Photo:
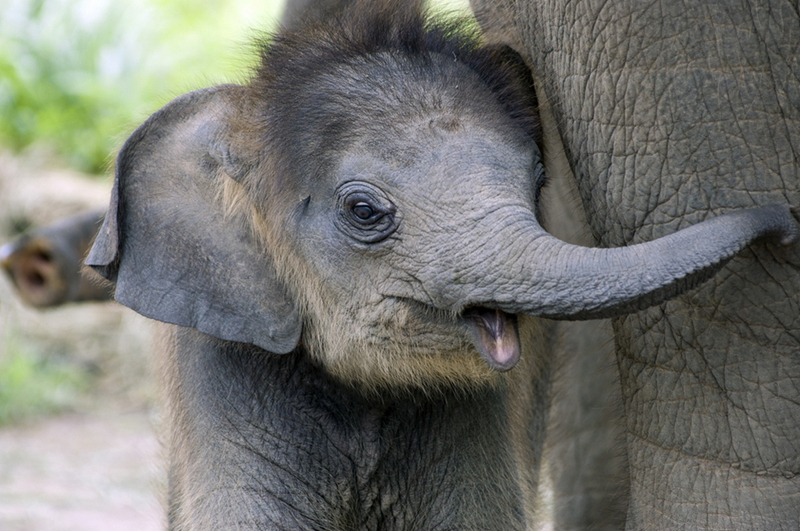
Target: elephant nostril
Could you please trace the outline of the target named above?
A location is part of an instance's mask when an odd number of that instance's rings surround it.
[[[48,263],[52,261],[52,257],[50,253],[46,251],[42,250],[38,250],[32,255],[32,259],[42,262],[48,262]]]
[[[29,271],[25,277],[26,283],[30,286],[34,288],[40,288],[45,284],[45,280],[43,276],[37,271]]]

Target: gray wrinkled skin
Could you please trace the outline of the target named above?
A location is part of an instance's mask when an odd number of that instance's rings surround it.
[[[557,124],[594,237],[603,246],[631,245],[667,234],[719,213],[779,201],[800,208],[800,168],[797,147],[800,143],[800,21],[796,3],[783,1],[641,2],[622,0],[601,3],[550,1],[472,3],[493,39],[512,43],[530,59],[539,92],[552,102],[553,115],[542,119]],[[628,529],[796,529],[800,523],[800,335],[800,250],[759,244],[742,253],[705,285],[669,302],[613,321],[627,422],[631,483]]]
[[[548,362],[539,353],[549,342],[529,319],[520,318],[520,333],[526,345],[518,370],[501,380],[477,357],[462,323],[415,302],[387,301],[398,311],[378,313],[378,323],[370,324],[370,304],[354,305],[365,297],[354,291],[351,276],[368,260],[378,261],[387,249],[353,248],[331,221],[333,195],[324,188],[339,183],[311,183],[314,202],[302,201],[306,216],[291,218],[294,224],[310,224],[305,238],[294,238],[300,252],[313,253],[331,288],[344,293],[361,318],[322,336],[335,344],[337,333],[378,327],[364,355],[380,359],[387,351],[386,341],[407,342],[426,359],[429,352],[443,356],[445,372],[482,366],[471,386],[423,385],[421,389],[399,387],[368,392],[343,384],[342,378],[357,379],[357,375],[333,377],[297,342],[296,307],[286,296],[294,290],[288,277],[275,278],[273,260],[243,226],[247,211],[219,212],[218,199],[232,200],[216,187],[217,163],[226,170],[223,179],[236,175],[241,145],[235,151],[217,143],[232,113],[230,107],[245,98],[240,87],[221,87],[180,97],[136,132],[120,154],[113,204],[89,261],[117,280],[116,298],[143,313],[240,342],[222,341],[185,327],[164,330],[161,373],[167,397],[169,472],[169,527],[176,529],[525,529],[530,522],[545,418],[538,410],[546,408],[549,384]],[[420,190],[382,185],[394,195],[415,194],[403,201],[403,222],[411,229]],[[490,167],[503,155],[529,160],[531,149],[514,139],[523,148],[515,153],[489,150],[483,166]],[[479,122],[489,124],[488,138],[519,135],[491,133],[492,123],[509,123],[496,108],[487,115],[479,108]],[[374,179],[373,172],[354,173],[342,158],[342,179]],[[435,123],[426,134],[435,147],[448,138]],[[424,181],[430,198],[448,191],[442,183]],[[527,170],[518,169],[520,190],[531,196]],[[458,75],[468,90],[475,90],[474,80]],[[452,202],[471,200],[466,193],[449,198]],[[318,332],[303,338],[305,346],[315,342]],[[270,346],[271,353],[240,341]],[[365,269],[359,282],[371,286]],[[430,151],[421,150],[430,167]],[[383,298],[366,291],[379,304]],[[321,352],[335,357],[336,349]],[[312,236],[321,229],[327,237]],[[323,254],[320,245],[332,246]]]

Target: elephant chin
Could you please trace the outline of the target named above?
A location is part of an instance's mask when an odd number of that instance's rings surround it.
[[[514,367],[519,360],[521,350],[518,326],[517,316],[494,309],[480,308],[474,308],[465,312],[464,317],[469,327],[474,345],[483,359],[491,368],[501,371],[507,371]]]

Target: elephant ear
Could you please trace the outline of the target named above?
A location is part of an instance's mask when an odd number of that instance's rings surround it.
[[[115,300],[150,318],[195,329],[220,339],[253,344],[275,353],[288,353],[296,347],[301,333],[301,322],[294,304],[276,273],[272,258],[258,245],[249,225],[239,216],[227,215],[219,197],[219,179],[239,179],[252,168],[247,164],[254,161],[240,146],[241,132],[234,141],[230,119],[237,115],[244,99],[242,86],[226,85],[193,92],[177,98],[152,116],[131,135],[118,155],[115,181],[108,213],[85,263],[116,284]]]

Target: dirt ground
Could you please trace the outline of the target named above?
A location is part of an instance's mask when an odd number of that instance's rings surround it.
[[[0,529],[8,531],[148,531],[161,529],[161,510],[156,494],[162,483],[162,475],[157,463],[158,446],[148,414],[142,411],[128,412],[117,411],[100,414],[72,414],[38,420],[29,424],[0,429]]]
[[[154,383],[149,368],[150,325],[147,320],[114,303],[90,303],[40,311],[25,307],[14,293],[9,281],[0,273],[0,362],[14,353],[23,352],[78,368],[90,375],[91,386],[53,415],[34,414],[0,426],[0,530],[18,531],[94,531],[146,531],[161,528],[161,510],[156,492],[162,491],[164,481],[158,458],[159,448],[154,428],[156,415]],[[17,157],[0,152],[0,245],[10,240],[21,227],[42,225],[62,217],[104,205],[108,199],[111,179],[102,180],[54,168],[37,156]]]

